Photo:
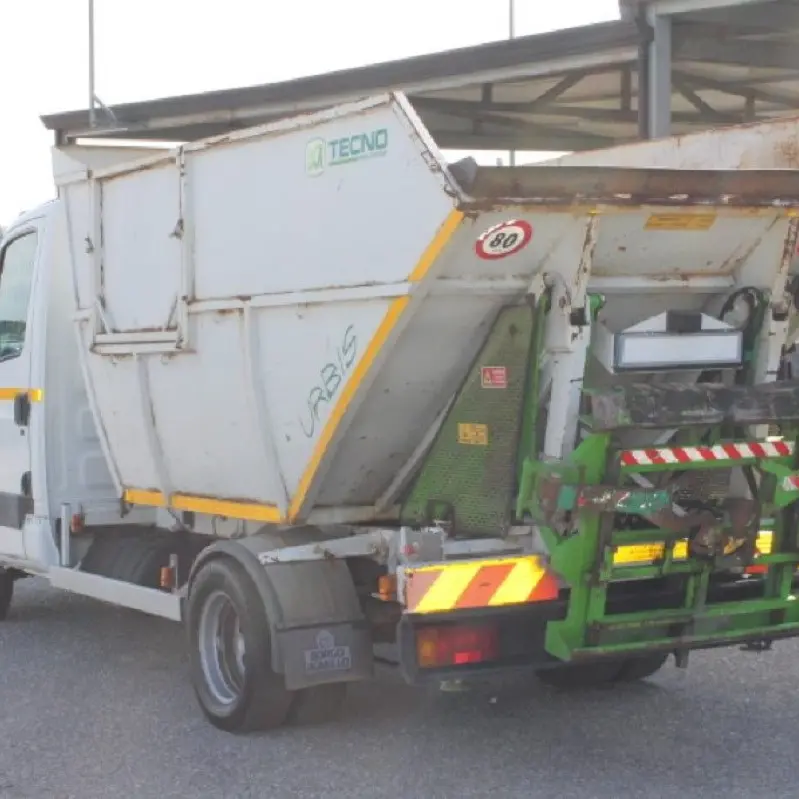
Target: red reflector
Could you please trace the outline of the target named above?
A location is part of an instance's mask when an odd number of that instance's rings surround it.
[[[496,627],[483,625],[479,626],[467,626],[463,625],[453,626],[448,625],[439,627],[426,627],[416,631],[417,662],[421,668],[430,668],[474,664],[489,661],[497,658],[499,649]]]
[[[484,658],[483,653],[478,650],[472,651],[463,651],[455,652],[453,658],[455,665],[461,665],[481,662]]]

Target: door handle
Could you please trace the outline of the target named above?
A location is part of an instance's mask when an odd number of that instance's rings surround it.
[[[29,425],[31,406],[29,395],[25,392],[16,395],[14,399],[14,420],[17,425],[21,427],[26,427]]]

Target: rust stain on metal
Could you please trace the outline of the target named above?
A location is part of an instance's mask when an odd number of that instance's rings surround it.
[[[723,261],[719,268],[719,271],[732,271],[736,269],[746,262],[760,245],[767,234],[774,228],[777,223],[781,221],[780,217],[775,217],[764,231],[760,233],[750,245],[743,253],[738,253],[734,252]]]
[[[162,326],[145,326],[143,327],[138,327],[132,331],[126,331],[124,332],[143,333],[164,333],[168,330]]]
[[[799,237],[799,220],[792,219],[784,242],[781,260],[781,267],[780,272],[786,274],[795,255],[797,246],[797,240]]]
[[[520,204],[544,208],[602,204],[628,207],[651,206],[675,207],[696,206],[714,206],[764,208],[777,209],[799,207],[799,191],[793,170],[684,170],[558,166],[554,167],[523,167],[511,170],[495,167],[480,167],[470,193],[474,199],[464,204],[464,210],[492,210],[504,204]]]
[[[779,141],[775,148],[775,152],[777,156],[777,161],[781,168],[788,168],[795,169],[799,168],[799,142],[796,138],[792,137],[791,138]]]
[[[575,289],[579,288],[582,282],[588,278],[593,263],[594,255],[598,242],[598,215],[592,215],[587,225],[581,250],[581,255],[580,262],[574,282]]]

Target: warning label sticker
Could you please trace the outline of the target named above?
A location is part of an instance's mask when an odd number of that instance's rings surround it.
[[[337,646],[333,635],[328,630],[322,630],[316,635],[315,648],[304,651],[306,672],[310,674],[337,671],[348,671],[352,665],[350,646]]]
[[[488,426],[484,424],[466,423],[458,423],[458,443],[467,445],[484,446],[488,446]]]
[[[664,213],[662,214],[653,214],[649,216],[644,228],[648,230],[687,231],[708,231],[716,221],[716,214],[708,213],[690,214]]]
[[[506,389],[508,385],[507,374],[507,368],[504,366],[483,366],[481,369],[481,387],[487,389]]]

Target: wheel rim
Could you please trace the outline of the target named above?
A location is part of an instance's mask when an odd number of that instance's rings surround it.
[[[199,620],[198,641],[200,661],[207,686],[215,701],[224,706],[230,706],[240,698],[244,687],[245,673],[245,643],[238,614],[233,604],[227,595],[219,590],[209,596],[203,606]]]

